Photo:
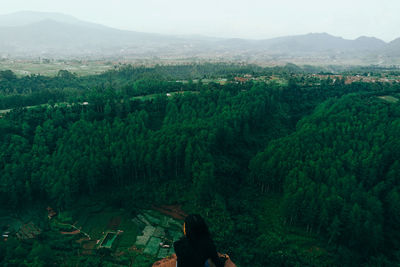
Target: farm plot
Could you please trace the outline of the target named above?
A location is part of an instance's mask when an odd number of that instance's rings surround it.
[[[95,249],[104,248],[113,250],[118,255],[130,254],[130,252],[133,248],[139,255],[152,258],[163,258],[174,253],[172,246],[174,241],[178,240],[182,235],[182,227],[183,221],[171,217],[171,216],[156,210],[141,210],[135,216],[122,209],[116,210],[110,207],[106,207],[92,206],[88,205],[76,210],[68,212],[64,212],[61,217],[68,221],[68,223],[59,222],[57,226],[63,225],[57,230],[63,233],[71,235],[76,233],[77,239],[80,238],[80,244],[85,254],[93,254]],[[53,225],[57,224],[58,219],[54,219]],[[79,235],[79,232],[88,234],[84,236]]]
[[[135,246],[143,248],[143,253],[159,258],[163,258],[170,255],[174,253],[172,245],[174,241],[178,240],[182,235],[181,226],[182,228],[182,222],[167,216],[158,211],[146,210],[136,216],[132,221],[142,226],[142,234],[136,237]],[[160,243],[168,245],[163,247],[159,244],[162,244]]]

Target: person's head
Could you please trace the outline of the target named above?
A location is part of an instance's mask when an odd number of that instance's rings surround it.
[[[201,239],[208,238],[210,237],[210,234],[207,225],[204,220],[200,215],[196,214],[191,214],[186,217],[184,223],[183,228],[184,234],[189,240],[194,241]]]
[[[183,259],[180,257],[191,257],[189,263],[183,263],[179,266],[192,266],[204,266],[204,264],[207,259],[211,259],[217,267],[224,267],[224,262],[219,259],[216,248],[212,239],[211,238],[208,227],[204,220],[200,215],[196,214],[191,214],[185,218],[183,226],[184,238],[188,240],[189,250],[192,254],[188,254],[183,251],[178,251],[177,247],[175,249],[178,258],[178,262]]]

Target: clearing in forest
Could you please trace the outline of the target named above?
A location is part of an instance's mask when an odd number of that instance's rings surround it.
[[[133,219],[139,226],[142,230],[140,235],[137,236],[135,246],[139,248],[144,248],[143,253],[159,258],[163,258],[174,253],[173,246],[173,242],[179,239],[182,235],[181,229],[183,221],[174,218],[170,214],[167,216],[162,213],[158,210],[147,210],[140,213]],[[181,218],[182,216],[173,216]],[[160,245],[161,242],[164,246],[164,247]]]
[[[95,249],[111,249],[114,255],[132,254],[131,251],[134,246],[136,255],[142,255],[146,257],[163,258],[174,253],[173,246],[173,242],[179,239],[182,235],[182,228],[183,220],[186,215],[178,206],[169,206],[155,207],[151,210],[141,210],[131,213],[123,209],[114,209],[110,207],[103,207],[96,204],[87,203],[75,210],[61,212],[57,218],[51,221],[54,227],[60,232],[65,235],[71,235],[75,234],[84,254],[93,254]],[[83,231],[87,236],[82,235]]]

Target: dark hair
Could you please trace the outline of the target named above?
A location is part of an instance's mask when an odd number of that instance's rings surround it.
[[[200,215],[196,214],[189,214],[185,219],[185,225],[186,235],[189,241],[194,242],[204,238],[211,239],[207,224],[206,224],[204,220]]]
[[[217,267],[224,267],[224,262],[218,258],[218,254],[216,248],[212,239],[207,225],[204,220],[200,215],[196,214],[190,214],[185,219],[185,225],[186,237],[187,243],[189,247],[188,250],[191,251],[192,257],[190,266],[204,266],[204,264],[207,259],[211,259]],[[177,251],[178,261],[178,266],[181,267],[179,264],[179,255]]]

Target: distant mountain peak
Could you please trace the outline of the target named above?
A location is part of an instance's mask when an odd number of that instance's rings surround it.
[[[325,32],[311,32],[305,35],[314,36],[332,36],[332,37],[334,36],[330,34]]]
[[[19,11],[21,12],[9,13],[11,14],[0,15],[0,26],[7,27],[15,27],[28,25],[34,23],[45,20],[52,20],[61,22],[66,23],[78,23],[82,21],[72,16],[60,13],[45,12],[27,11]]]
[[[256,40],[237,38],[211,38],[187,36],[175,36],[120,30],[97,24],[84,21],[71,16],[60,13],[28,11],[23,11],[10,14],[0,15],[0,53],[5,54],[22,56],[47,55],[56,57],[89,55],[102,58],[106,55],[111,57],[120,56],[142,57],[160,55],[171,57],[176,57],[186,56],[190,58],[198,56],[223,56],[229,58],[241,58],[275,60],[286,62],[292,59],[310,59],[313,63],[315,59],[331,62],[331,58],[336,60],[353,58],[371,60],[365,62],[373,62],[382,55],[400,55],[400,38],[388,44],[381,40],[374,37],[361,36],[354,40],[347,39],[324,32],[313,32],[301,35],[296,35],[260,40]]]
[[[20,27],[38,23],[45,21],[56,23],[54,22],[76,25],[88,27],[93,28],[109,28],[102,25],[84,21],[77,18],[73,16],[61,13],[53,12],[48,12],[26,11],[20,11],[18,12],[2,15],[0,15],[0,27]]]
[[[357,38],[356,37],[355,41],[377,41],[385,43],[384,41],[378,38],[371,36],[361,36]]]

